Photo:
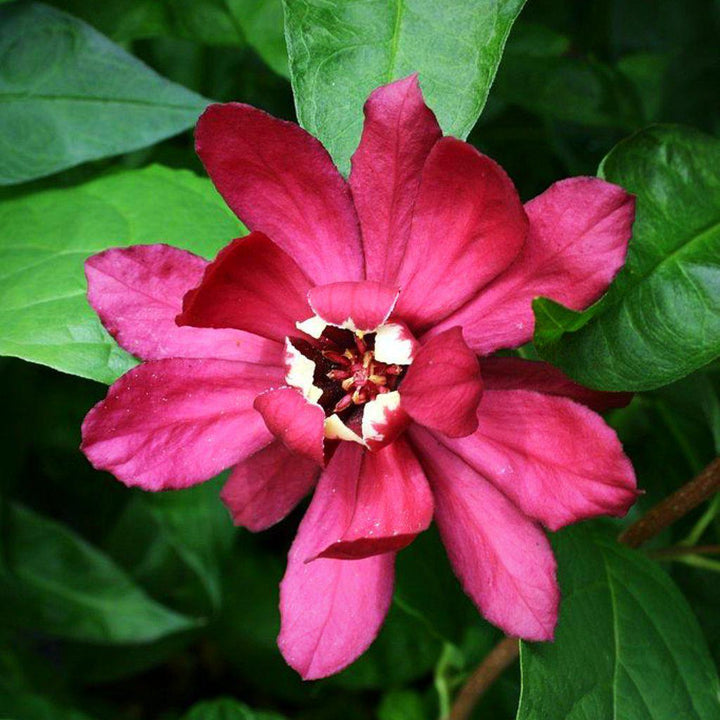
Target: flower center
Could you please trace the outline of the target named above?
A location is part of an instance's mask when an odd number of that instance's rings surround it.
[[[334,366],[325,374],[328,379],[338,382],[345,394],[334,404],[333,412],[340,413],[354,405],[361,405],[376,398],[380,394],[386,393],[395,389],[399,378],[403,371],[399,365],[380,362],[375,358],[373,346],[374,342],[374,334],[364,335],[354,332],[353,337],[354,347],[347,347],[342,353],[333,348],[322,350],[322,355]]]
[[[363,333],[327,326],[314,344],[300,338],[289,338],[288,342],[298,353],[312,362],[312,384],[320,394],[316,401],[323,407],[327,416],[337,414],[346,422],[360,407],[381,395],[395,390],[406,369],[403,365],[382,362],[375,357],[375,333]]]

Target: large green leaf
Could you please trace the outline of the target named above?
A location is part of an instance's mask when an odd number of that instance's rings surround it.
[[[557,534],[555,545],[563,594],[560,617],[554,643],[522,644],[521,659],[523,685],[517,720],[606,720],[610,718],[641,720],[713,720],[720,716],[720,689],[717,676],[696,620],[678,589],[659,567],[639,553],[622,547],[581,526]]]
[[[105,643],[131,643],[151,641],[163,636],[195,628],[196,622],[157,603],[135,584],[111,559],[64,526],[19,505],[9,505],[5,540],[8,545],[5,551],[8,564],[0,583],[0,603],[4,622],[65,638]]]
[[[291,75],[300,123],[327,147],[341,171],[346,173],[361,132],[363,102],[375,87],[418,71],[427,103],[434,110],[445,133],[464,138],[475,123],[483,108],[513,22],[522,8],[525,0],[456,0],[449,2],[425,0],[285,0],[286,32]]]
[[[720,140],[687,128],[657,126],[643,131],[620,143],[603,161],[600,175],[637,195],[637,215],[627,262],[604,299],[583,313],[576,313],[544,298],[534,302],[537,323],[535,342],[542,356],[563,368],[568,374],[586,385],[609,390],[647,390],[667,384],[705,365],[720,354]]]
[[[42,4],[13,4],[0,7],[0,184],[12,184],[47,175],[83,162],[126,152],[150,145],[191,127],[209,101],[204,98],[163,78],[80,20]]]
[[[89,255],[112,246],[165,242],[210,257],[225,243],[242,233],[242,227],[207,181],[188,172],[153,167],[142,170],[127,171],[68,189],[48,191],[0,203],[0,353],[47,365],[62,371],[109,383],[133,365],[134,360],[118,347],[104,330],[86,301],[83,262]]]

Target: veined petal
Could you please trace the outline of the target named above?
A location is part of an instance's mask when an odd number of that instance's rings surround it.
[[[528,238],[521,253],[513,265],[465,306],[434,328],[433,333],[455,324],[462,326],[469,345],[479,354],[487,354],[499,348],[516,347],[530,340],[534,330],[534,317],[531,304],[534,297],[545,296],[575,310],[583,310],[601,296],[624,263],[634,218],[635,199],[621,188],[597,178],[577,177],[558,182],[524,206],[531,223]]]
[[[144,360],[168,358],[210,358],[236,360],[274,365],[281,364],[282,352],[277,343],[250,333],[236,330],[178,327],[174,319],[182,309],[183,295],[200,282],[208,262],[187,251],[161,244],[109,249],[92,256],[84,263],[88,285],[88,299],[108,331],[124,349]]]
[[[415,357],[399,387],[402,409],[416,421],[428,427],[438,430],[451,437],[460,437],[472,433],[477,427],[476,412],[483,390],[478,359],[465,343],[460,328],[453,328],[428,340],[417,352]]]
[[[253,408],[253,400],[258,393],[278,380],[280,370],[255,364],[221,360],[166,359],[144,363],[128,372],[110,387],[107,396],[88,413],[82,427],[82,450],[96,469],[109,471],[127,485],[154,491],[187,487],[208,479],[267,445],[272,438],[261,417]]]
[[[281,387],[268,390],[257,396],[253,406],[262,416],[270,432],[282,441],[291,450],[311,459],[319,465],[324,465],[324,411],[320,406],[305,399],[300,391],[292,387]]]
[[[623,516],[637,498],[636,482],[632,466],[615,433],[600,416],[585,407],[565,398],[545,395],[525,390],[486,390],[478,411],[479,427],[473,435],[457,440],[437,439],[494,485],[527,515],[540,521],[552,531],[581,520],[601,515]]]
[[[261,233],[256,232],[236,240],[222,250],[206,270],[199,286],[187,293],[183,302],[183,311],[176,320],[179,325],[216,328],[237,328],[280,342],[288,335],[296,334],[295,322],[306,317],[309,311],[306,297],[311,284],[291,257]]]
[[[307,562],[321,556],[342,559],[356,559],[398,550],[408,545],[417,534],[429,526],[433,513],[433,503],[431,493],[420,465],[405,441],[399,439],[377,452],[368,452],[355,443],[341,443],[321,478],[312,502],[314,506],[322,508],[315,542],[309,547]]]
[[[324,517],[325,502],[316,502],[314,498],[301,524],[289,554],[288,567],[280,587],[281,630],[277,642],[285,659],[305,679],[315,679],[334,674],[350,664],[366,650],[375,638],[388,611],[392,597],[395,553],[390,553],[354,560],[320,558],[307,563],[320,535],[330,542],[339,529]]]
[[[250,229],[265,233],[294,259],[312,281],[320,284],[363,277],[364,266],[358,221],[348,186],[333,164],[330,157],[319,141],[297,125],[275,118],[260,110],[241,103],[211,104],[200,118],[196,130],[196,150],[216,187],[231,208]]]
[[[549,395],[555,395],[572,399],[598,412],[626,406],[632,400],[633,394],[625,392],[610,392],[593,390],[574,382],[561,371],[548,363],[540,361],[532,361],[517,357],[489,357],[480,359],[481,372],[484,385],[487,390],[530,390]]]
[[[361,225],[367,279],[393,284],[408,241],[413,212],[423,166],[431,149],[441,136],[441,130],[432,111],[425,105],[416,74],[378,88],[371,93],[364,107],[365,119],[361,140],[352,160],[352,168],[349,180]]]
[[[280,440],[276,440],[235,466],[221,493],[221,498],[231,513],[234,523],[255,532],[267,529],[284,518],[313,487],[320,472],[317,463],[292,451]]]
[[[384,323],[393,310],[399,294],[397,289],[372,281],[362,281],[360,282],[340,282],[311,288],[308,294],[308,301],[314,313],[326,323],[354,331],[371,332]]]
[[[514,186],[501,167],[468,144],[452,137],[444,137],[435,144],[425,163],[413,217],[411,234],[397,278],[401,293],[396,313],[407,322],[414,331],[424,329],[452,313],[510,265],[519,253],[527,235],[527,218]]]
[[[505,496],[461,458],[443,445],[427,430],[414,426],[411,430],[413,445],[420,456],[432,487],[436,505],[435,518],[451,563],[465,590],[485,617],[510,635],[529,640],[552,640],[557,619],[559,591],[556,579],[556,565],[549,542],[541,529],[514,506]]]

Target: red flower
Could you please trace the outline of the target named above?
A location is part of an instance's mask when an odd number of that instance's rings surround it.
[[[335,673],[359,656],[374,639],[391,602],[394,556],[435,518],[457,576],[484,616],[510,634],[537,641],[553,638],[559,595],[552,552],[544,531],[600,514],[623,515],[636,497],[634,473],[613,431],[592,410],[623,403],[625,395],[596,393],[576,385],[548,365],[512,358],[487,358],[494,350],[526,344],[533,332],[532,298],[543,294],[578,310],[601,296],[623,263],[634,215],[633,197],[596,177],[562,180],[523,207],[511,181],[497,164],[463,141],[442,136],[434,116],[425,105],[415,76],[375,90],[367,101],[364,131],[346,184],[320,143],[300,128],[242,104],[212,105],[197,126],[197,150],[218,190],[253,233],[228,245],[212,263],[165,245],[110,250],[88,259],[89,300],[120,345],[146,361],[119,379],[84,421],[83,449],[95,467],[111,471],[123,482],[150,490],[188,487],[233,466],[222,496],[237,523],[257,532],[279,521],[317,484],[291,551],[281,590],[282,628],[278,642],[287,661],[307,679]]]

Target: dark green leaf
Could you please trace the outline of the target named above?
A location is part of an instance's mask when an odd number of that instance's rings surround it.
[[[157,603],[135,584],[111,559],[64,526],[18,505],[10,505],[7,519],[8,565],[0,584],[0,601],[4,622],[65,638],[104,643],[127,643],[148,641],[195,627],[196,622]]]
[[[288,59],[284,33],[284,22],[282,0],[225,0],[233,15],[242,28],[248,42],[274,71],[285,77],[289,77]]]
[[[12,184],[48,175],[86,161],[127,152],[150,145],[191,127],[209,101],[202,97],[166,80],[80,20],[40,4],[14,4],[0,9],[0,184]]]
[[[426,714],[422,699],[417,692],[410,690],[396,690],[388,693],[384,696],[378,709],[378,720],[426,720],[430,716]]]
[[[604,160],[600,175],[637,195],[637,216],[627,262],[604,299],[581,314],[573,312],[545,298],[534,302],[537,323],[535,342],[541,354],[583,384],[607,390],[647,390],[667,384],[696,370],[720,355],[720,141],[688,128],[657,126],[641,132],[620,143]]]
[[[160,167],[120,173],[69,189],[52,190],[4,202],[0,206],[0,353],[47,365],[62,371],[110,383],[134,364],[132,357],[120,349],[104,330],[85,299],[84,260],[90,255],[112,246],[162,242],[178,246],[208,257],[214,255],[220,247],[242,233],[242,227],[207,181],[185,171],[175,171]]]
[[[508,43],[503,61],[500,67],[493,93],[497,97],[538,114],[567,122],[599,127],[616,127],[633,130],[642,123],[643,117],[639,100],[633,87],[626,77],[611,66],[593,58],[569,53],[570,40],[541,25],[518,23]]]
[[[434,636],[457,645],[461,644],[469,626],[482,628],[493,638],[495,629],[485,622],[462,589],[451,568],[435,526],[420,535],[408,548],[398,555],[395,598],[399,607],[409,614],[421,620]]]
[[[429,633],[426,625],[422,620],[409,615],[393,603],[378,636],[368,650],[354,663],[331,681],[349,689],[388,688],[400,686],[429,673],[439,657],[441,650],[441,643]]]
[[[658,566],[639,553],[622,547],[580,526],[555,535],[555,545],[563,594],[560,617],[554,643],[522,644],[521,661],[523,685],[517,720],[606,720],[610,718],[631,718],[635,720],[712,720],[720,715],[720,689],[717,676],[696,620],[676,586]]]
[[[217,45],[242,46],[244,33],[228,7],[229,0],[104,0],[100,4],[94,0],[51,0],[51,4],[82,18],[116,41],[123,42],[145,38],[170,37]]]
[[[465,139],[481,112],[497,69],[508,34],[525,0],[456,0],[450,3],[431,0],[396,0],[392,2],[359,0],[285,0],[286,30],[291,75],[300,124],[322,141],[343,173],[348,173],[350,157],[358,144],[362,123],[362,107],[369,93],[376,87],[418,71],[427,104],[435,111],[444,133]]]
[[[183,716],[182,720],[282,720],[281,716],[274,713],[260,712],[252,710],[245,705],[229,698],[222,698],[200,703],[194,706],[187,714]]]
[[[133,578],[155,597],[183,612],[202,615],[217,611],[221,602],[221,578],[222,566],[229,552],[235,530],[228,513],[218,497],[222,482],[216,480],[191,488],[170,493],[137,493],[126,508],[109,538],[108,552],[129,571]]]

